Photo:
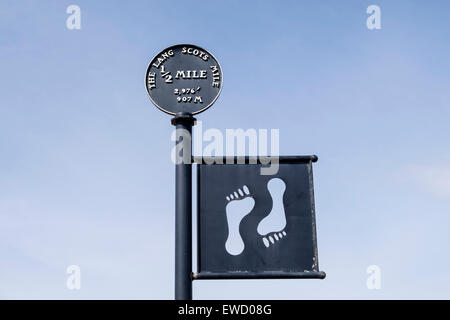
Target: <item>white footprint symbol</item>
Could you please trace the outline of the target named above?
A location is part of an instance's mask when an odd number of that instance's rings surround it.
[[[284,181],[278,178],[273,178],[267,183],[267,187],[270,194],[272,198],[273,206],[271,211],[268,216],[261,220],[257,228],[257,232],[262,236],[263,236],[262,240],[265,246],[268,247],[276,242],[280,240],[287,235],[284,229],[287,223],[286,218],[283,202],[283,197],[286,187],[286,185]]]
[[[227,196],[226,198],[228,202],[226,208],[226,213],[229,233],[225,245],[226,251],[231,255],[237,255],[241,254],[245,247],[244,243],[240,234],[239,227],[241,222],[243,218],[251,212],[255,204],[254,200],[250,193],[249,189],[244,185],[242,188]]]

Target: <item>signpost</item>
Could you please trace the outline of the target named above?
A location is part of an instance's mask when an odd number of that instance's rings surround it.
[[[195,123],[195,119],[191,116],[206,110],[215,102],[219,95],[222,87],[222,72],[219,64],[213,55],[204,49],[194,45],[175,45],[162,51],[153,58],[147,68],[145,83],[148,94],[152,102],[162,111],[175,116],[172,120],[172,125],[176,126],[177,149],[188,153],[181,155],[181,161],[176,163],[175,212],[175,300],[192,300],[192,186],[191,141],[192,127]]]
[[[148,94],[152,102],[161,110],[171,115],[176,116],[180,114],[190,115],[194,115],[204,111],[210,107],[217,99],[222,89],[222,72],[219,64],[213,55],[204,49],[193,45],[175,45],[164,50],[154,57],[148,66],[146,74],[146,86]]]
[[[146,71],[145,84],[150,100],[162,111],[174,116],[171,123],[176,127],[176,146],[175,217],[175,300],[192,300],[192,279],[269,278],[324,278],[326,273],[319,271],[318,262],[312,177],[312,163],[318,159],[314,156],[280,157],[279,172],[275,175],[260,175],[261,163],[236,164],[222,159],[215,164],[211,161],[198,160],[198,273],[192,273],[192,126],[196,124],[193,116],[206,110],[215,102],[221,92],[223,79],[221,67],[213,55],[206,50],[194,45],[185,44],[172,46],[162,51],[151,60]]]

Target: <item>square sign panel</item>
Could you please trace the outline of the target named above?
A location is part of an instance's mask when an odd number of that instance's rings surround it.
[[[218,158],[214,164],[198,163],[198,273],[193,276],[197,279],[243,278],[325,278],[325,273],[319,271],[315,220],[312,163],[317,160],[317,156],[298,156],[294,157],[279,157],[279,171],[274,175],[261,175],[261,168],[267,166],[260,163],[249,164],[247,159],[245,164],[216,164],[217,160],[223,163],[227,163],[225,159]]]

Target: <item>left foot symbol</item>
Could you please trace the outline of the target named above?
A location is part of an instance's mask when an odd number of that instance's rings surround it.
[[[241,254],[245,247],[244,243],[240,234],[239,227],[242,219],[252,211],[255,204],[255,201],[251,195],[249,190],[245,184],[242,188],[227,196],[226,198],[228,202],[226,206],[226,214],[228,226],[228,236],[225,245],[226,251],[231,255],[237,255]]]

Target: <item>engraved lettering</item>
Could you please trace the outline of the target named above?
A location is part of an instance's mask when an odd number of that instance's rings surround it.
[[[165,82],[167,83],[171,83],[173,82],[172,78],[173,80],[172,74],[171,76],[170,71],[166,72],[165,69],[164,65],[162,65],[161,68],[160,73],[161,71],[161,75],[164,79],[165,77]]]
[[[196,94],[199,90],[200,91],[201,87],[196,87],[198,88],[180,88],[182,89],[176,88],[172,91],[177,97],[176,99],[178,103],[184,102],[185,103],[192,103],[190,102],[197,103],[203,103],[202,97],[200,96],[191,96]]]
[[[174,54],[173,50],[169,50],[159,55],[161,56],[157,58],[157,62],[153,63],[153,65],[155,68],[159,68],[163,62],[170,58],[174,56]]]
[[[175,78],[178,79],[181,77],[181,78],[185,78],[186,77],[184,71],[180,70],[182,71],[177,71]]]
[[[178,70],[176,73],[175,78],[178,79],[206,79],[207,77],[207,70]]]
[[[181,88],[183,89],[176,88],[174,89],[174,93],[175,95],[190,94],[194,94],[199,91],[200,91],[201,87],[197,87],[197,89],[193,88]]]
[[[189,47],[190,48],[183,47],[181,51],[182,54],[187,54],[197,56],[202,59],[202,60],[207,61],[209,57],[206,53],[198,49],[196,49]]]
[[[217,66],[210,66],[210,67],[212,71],[213,79],[212,86],[215,87],[219,88],[220,86],[220,75],[219,70]]]
[[[156,87],[155,78],[156,74],[153,72],[149,72],[148,75],[148,87],[150,90]]]

